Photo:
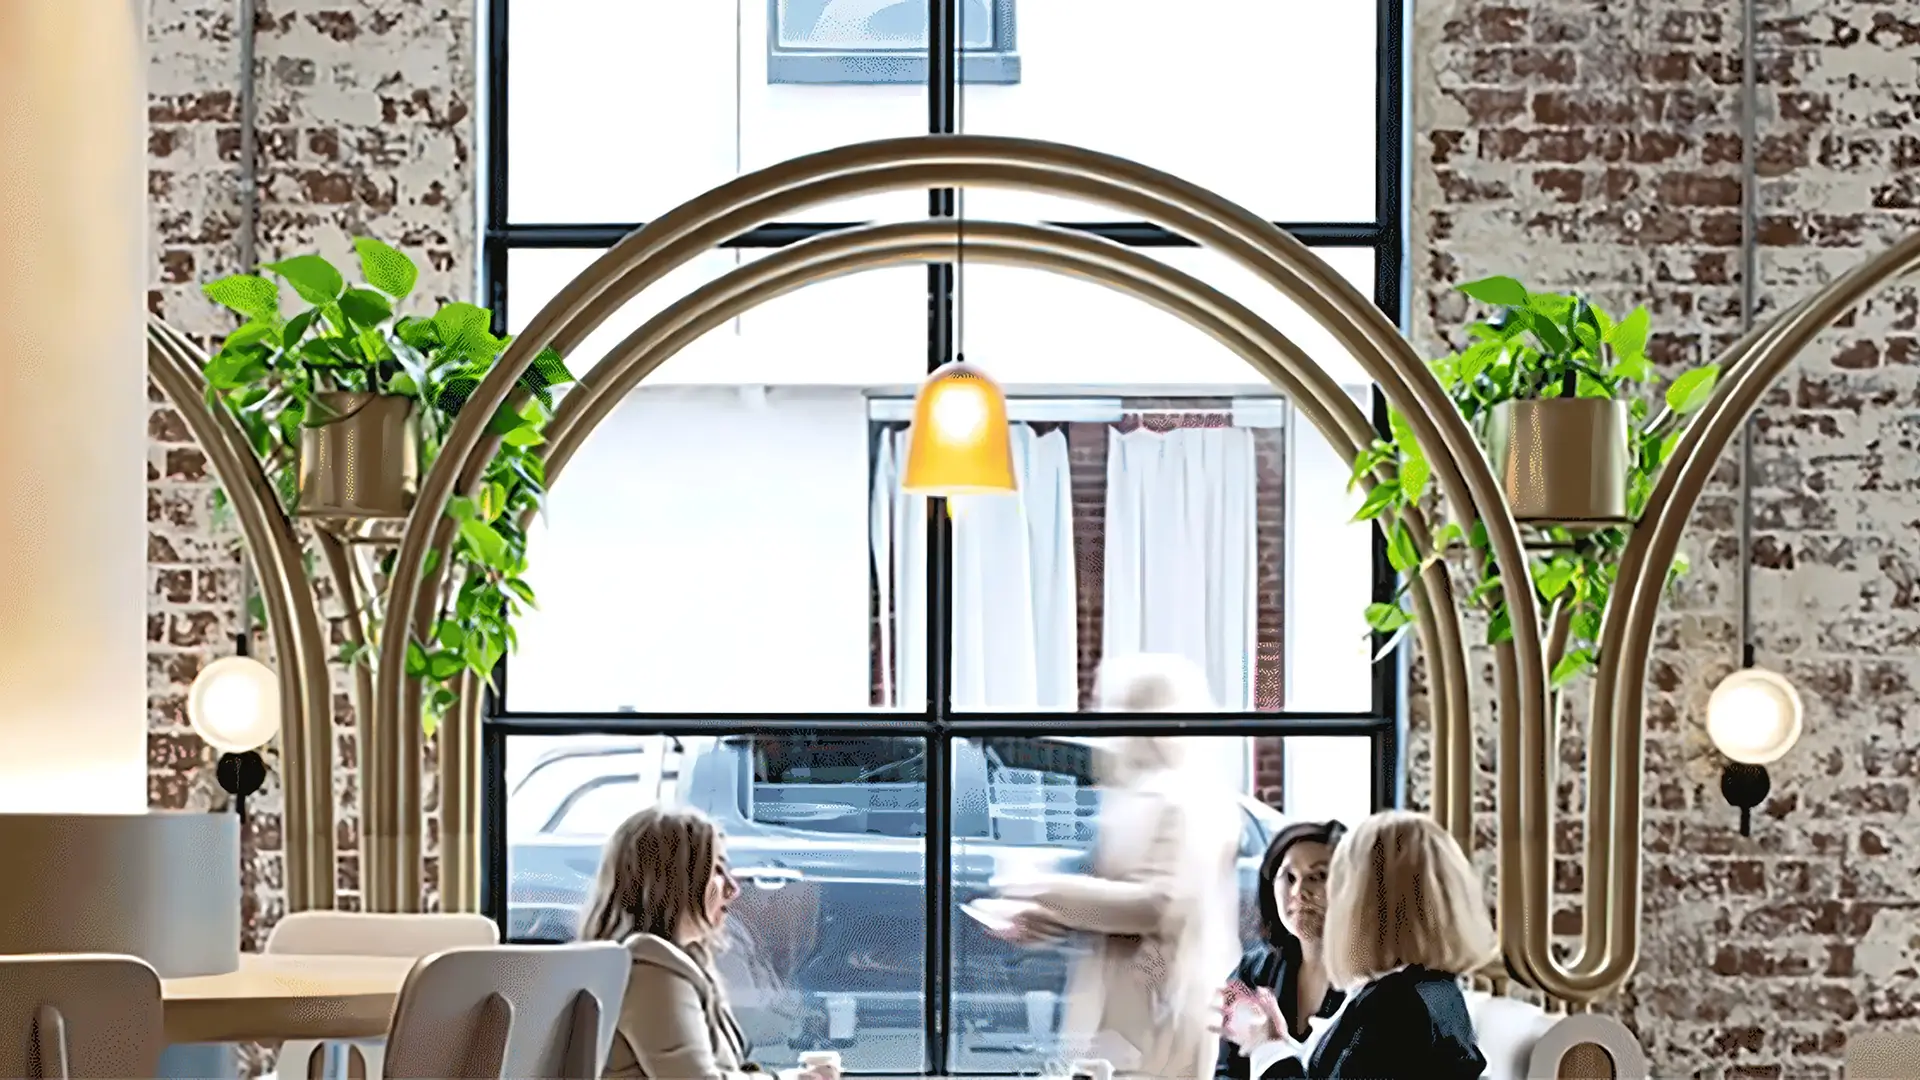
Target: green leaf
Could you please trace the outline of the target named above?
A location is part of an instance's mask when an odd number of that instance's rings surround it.
[[[1543,318],[1535,318],[1533,322],[1532,330],[1548,352],[1558,354],[1568,350],[1569,344],[1563,331],[1550,320]]]
[[[428,669],[428,660],[425,652],[417,642],[410,641],[406,648],[404,672],[409,678],[418,678],[424,676]]]
[[[1398,410],[1389,410],[1389,427],[1401,458],[1399,477],[1400,490],[1408,503],[1417,504],[1424,494],[1431,470],[1411,424]]]
[[[464,660],[458,653],[446,651],[437,651],[428,656],[428,674],[432,679],[443,680],[456,675],[467,666]]]
[[[1377,517],[1395,503],[1400,496],[1401,490],[1398,484],[1382,483],[1374,486],[1369,492],[1359,509],[1351,520],[1355,521],[1370,520]]]
[[[491,360],[498,352],[498,341],[490,333],[491,316],[487,309],[466,302],[454,302],[443,307],[432,316],[435,331],[444,348],[455,355],[474,360]]]
[[[1459,365],[1460,378],[1464,382],[1473,382],[1502,351],[1502,344],[1497,340],[1481,342],[1471,347],[1461,355]]]
[[[504,587],[513,593],[529,607],[537,607],[535,593],[529,584],[523,579],[516,577],[508,577],[503,580]]]
[[[574,381],[574,377],[567,367],[561,354],[553,346],[547,346],[538,352],[519,382],[533,391],[567,384]]]
[[[466,633],[456,621],[444,619],[439,621],[435,631],[435,638],[443,648],[457,650],[462,647]]]
[[[1511,277],[1495,276],[1459,285],[1458,290],[1472,298],[1487,304],[1505,307],[1522,307],[1528,302],[1528,292],[1522,284]]]
[[[203,292],[211,300],[252,320],[275,324],[279,322],[279,289],[271,280],[252,274],[235,274],[203,285]]]
[[[1417,567],[1421,561],[1421,554],[1414,542],[1410,531],[1404,521],[1396,521],[1389,533],[1387,553],[1390,564],[1397,573],[1406,573]]]
[[[1650,363],[1643,353],[1624,355],[1615,352],[1619,358],[1609,373],[1617,379],[1635,382],[1645,382],[1652,374]]]
[[[436,407],[450,416],[457,416],[479,385],[480,379],[471,376],[463,375],[448,380],[442,384],[435,396],[434,403]]]
[[[499,532],[486,522],[475,518],[470,518],[460,523],[460,532],[482,564],[489,567],[500,567],[507,555],[507,543]]]
[[[1650,317],[1646,307],[1637,307],[1625,318],[1615,325],[1607,336],[1607,341],[1621,358],[1643,356],[1649,336]]]
[[[1412,623],[1412,615],[1397,604],[1377,602],[1369,605],[1365,610],[1365,617],[1367,624],[1374,633],[1391,633]]]
[[[379,240],[369,237],[354,239],[353,246],[359,258],[364,280],[370,285],[396,300],[405,298],[412,290],[417,280],[417,267],[407,256]]]
[[[1506,604],[1502,603],[1490,618],[1486,633],[1486,645],[1496,645],[1513,640],[1513,634],[1510,613]]]
[[[1536,566],[1533,575],[1536,587],[1542,596],[1550,600],[1559,596],[1572,582],[1575,567],[1570,561],[1563,559],[1557,559]]]
[[[1594,654],[1586,649],[1576,649],[1568,652],[1555,664],[1551,674],[1551,685],[1558,687],[1594,664]]]
[[[383,295],[371,289],[348,289],[340,301],[340,308],[350,324],[363,330],[375,328],[385,323],[392,315],[391,305]]]
[[[279,331],[273,324],[256,320],[244,324],[227,337],[221,346],[221,351],[230,351],[246,349],[255,347],[267,349],[277,348],[280,342]]]
[[[531,425],[522,425],[501,436],[502,442],[509,446],[520,448],[525,448],[540,445],[546,441],[544,435],[536,428]]]
[[[278,262],[266,264],[265,268],[284,278],[305,301],[316,306],[327,305],[339,300],[345,287],[344,279],[338,270],[322,257],[315,255],[299,255]]]
[[[1665,397],[1669,408],[1681,415],[1688,415],[1703,407],[1711,399],[1721,371],[1717,364],[1708,364],[1682,374],[1669,386]]]
[[[1392,449],[1384,444],[1377,441],[1374,446],[1357,454],[1353,463],[1346,490],[1352,492],[1358,489],[1362,481],[1380,465],[1392,457]]]
[[[496,482],[491,482],[482,486],[477,497],[477,503],[480,518],[489,523],[497,521],[505,507],[507,493],[504,486]]]
[[[210,358],[204,373],[210,388],[216,390],[232,390],[249,386],[265,378],[269,369],[256,353],[248,352],[229,352],[223,351]]]
[[[1444,556],[1453,543],[1461,542],[1464,538],[1465,532],[1459,523],[1449,521],[1432,538],[1432,548],[1431,557],[1438,558]]]
[[[458,521],[463,522],[475,519],[478,515],[477,506],[472,498],[465,496],[456,496],[448,502],[447,515]]]

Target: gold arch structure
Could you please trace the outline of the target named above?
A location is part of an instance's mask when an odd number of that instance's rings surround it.
[[[542,346],[569,352],[637,294],[698,254],[753,227],[825,201],[902,188],[993,186],[1084,198],[1139,215],[1233,259],[1307,311],[1359,363],[1411,425],[1457,518],[1484,523],[1513,616],[1515,642],[1497,649],[1500,930],[1507,969],[1522,983],[1566,1004],[1589,1005],[1622,987],[1637,962],[1641,900],[1642,685],[1666,568],[1713,465],[1767,387],[1808,343],[1880,284],[1920,265],[1920,235],[1891,248],[1728,350],[1715,396],[1686,428],[1622,556],[1614,602],[1605,614],[1590,722],[1582,949],[1564,963],[1550,949],[1554,734],[1545,672],[1549,645],[1528,575],[1520,533],[1477,442],[1419,356],[1374,305],[1285,232],[1214,193],[1130,161],[1067,145],[991,136],[931,135],[850,145],[771,166],[699,196],[624,239],[569,283],[516,338],[452,428],[402,535],[390,584],[388,626],[417,621],[436,583],[426,558],[452,541],[443,511],[453,494],[472,491],[493,449],[483,427]],[[305,880],[296,908],[331,897],[332,838],[325,667],[310,589],[298,589],[299,557],[243,441],[212,417],[188,417],[233,498],[263,583],[277,654],[299,658],[282,689],[300,701],[282,751],[288,791],[289,883]],[[565,398],[549,430],[548,471],[553,478],[620,399],[675,352],[730,317],[806,284],[883,265],[948,260],[960,238],[951,219],[843,230],[777,251],[692,291],[623,340]],[[1312,360],[1263,319],[1222,293],[1137,251],[1083,234],[1037,226],[968,222],[968,255],[1090,279],[1165,309],[1219,340],[1280,387],[1349,461],[1374,438],[1371,424]],[[361,669],[362,862],[369,910],[416,909],[422,887],[419,695],[403,674],[404,634],[387,634],[371,679]],[[1430,664],[1435,751],[1434,814],[1471,850],[1475,748],[1461,619],[1445,569],[1431,566],[1412,586],[1416,621]],[[451,910],[477,901],[474,762],[478,696],[471,687],[441,737],[442,899]],[[149,344],[164,389],[185,414],[205,408],[176,333],[156,327]],[[320,833],[296,825],[295,790],[307,825],[328,824]],[[1426,524],[1413,512],[1407,523],[1424,542]]]

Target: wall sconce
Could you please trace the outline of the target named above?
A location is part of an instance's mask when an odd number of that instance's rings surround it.
[[[234,797],[236,813],[244,814],[245,797],[258,791],[265,782],[266,764],[257,750],[277,734],[281,725],[280,683],[274,671],[259,661],[243,654],[219,659],[203,668],[193,681],[187,700],[187,710],[192,729],[221,754],[215,769],[220,787]]]
[[[1750,836],[1751,810],[1765,801],[1772,786],[1766,766],[1782,758],[1797,743],[1803,728],[1803,702],[1794,685],[1781,674],[1764,668],[1748,666],[1729,674],[1713,691],[1707,707],[1706,728],[1712,743],[1728,760],[1721,773],[1721,792],[1730,804],[1740,809],[1740,835]]]

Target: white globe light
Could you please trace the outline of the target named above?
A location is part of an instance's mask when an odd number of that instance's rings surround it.
[[[1766,765],[1781,759],[1795,744],[1802,733],[1803,703],[1795,687],[1781,674],[1762,668],[1747,668],[1733,672],[1715,688],[1708,703],[1706,725],[1710,739],[1723,755],[1735,762],[1752,765]]]
[[[192,683],[186,705],[191,726],[209,745],[224,753],[244,753],[256,749],[271,740],[281,727],[281,698],[278,678],[272,669],[250,657],[233,656],[219,659],[203,668]]]

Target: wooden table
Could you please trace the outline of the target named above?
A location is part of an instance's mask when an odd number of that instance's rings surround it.
[[[174,1044],[264,1042],[380,1037],[386,1033],[398,993],[415,958],[242,954],[238,971],[226,974],[162,980],[167,1041]]]

